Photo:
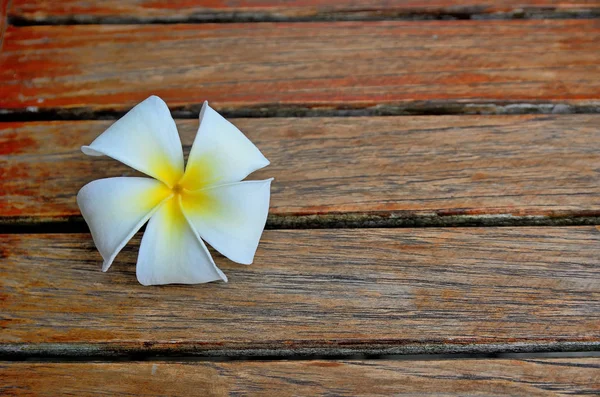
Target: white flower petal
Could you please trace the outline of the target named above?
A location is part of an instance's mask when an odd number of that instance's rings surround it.
[[[180,184],[189,190],[195,190],[212,185],[223,184],[240,181],[256,170],[268,166],[269,162],[252,142],[236,127],[220,115],[205,102],[200,113],[200,126],[190,153],[184,176]]]
[[[77,195],[77,201],[83,216],[89,227],[95,244],[104,260],[102,270],[107,271],[118,253],[149,218],[162,202],[173,194],[166,185],[154,179],[134,177],[118,177],[96,180],[84,186]]]
[[[185,215],[199,235],[214,248],[234,262],[245,264],[251,264],[266,222],[269,208],[270,190],[271,179],[262,181],[247,181],[212,187],[187,193],[182,196],[182,208]]]
[[[88,146],[83,146],[82,150],[85,154],[94,156],[107,155],[133,168],[172,186],[183,176],[184,164],[182,147],[175,123],[165,102],[157,96],[151,96],[136,106],[99,136]]]
[[[219,280],[227,281],[227,277],[217,268],[204,244],[191,228],[181,211],[177,196],[162,205],[150,220],[141,242],[136,272],[138,280],[142,285],[157,285],[177,283],[182,284],[191,284],[204,283]]]

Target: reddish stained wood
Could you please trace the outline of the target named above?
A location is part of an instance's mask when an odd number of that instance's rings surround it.
[[[598,227],[544,228],[527,228],[359,229],[265,231],[252,267],[234,264],[215,254],[215,261],[229,276],[230,282],[188,286],[143,287],[134,279],[139,236],[122,251],[107,274],[100,271],[101,259],[88,234],[0,235],[0,310],[2,314],[0,344],[3,351],[35,350],[38,343],[57,343],[53,348],[80,354],[139,351],[173,354],[248,354],[257,349],[264,355],[320,349],[329,353],[352,352],[420,352],[461,346],[468,351],[494,344],[541,350],[548,343],[600,343],[600,233]]]
[[[347,396],[365,395],[374,396],[438,394],[442,391],[444,396],[491,396],[524,395],[530,396],[589,395],[600,393],[600,358],[545,358],[523,360],[513,359],[402,361],[380,360],[324,361],[161,362],[107,363],[0,363],[0,378],[4,379],[0,391],[10,396],[53,396],[62,395],[95,396],[99,394],[187,397],[191,395],[216,396],[246,395],[259,396],[320,396],[324,395]]]
[[[530,116],[473,116],[239,119],[233,120],[271,161],[272,165],[251,175],[249,179],[276,177],[272,188],[271,215],[311,215],[352,212],[407,216],[468,214],[473,215],[500,214],[519,216],[598,215],[600,211],[600,146],[600,115],[568,115]],[[78,189],[97,178],[138,175],[133,170],[111,159],[87,157],[80,152],[80,146],[89,143],[109,125],[112,121],[77,121],[69,122],[0,123],[0,215],[4,222],[20,219],[32,221],[52,221],[80,215],[75,199]],[[178,124],[187,153],[198,127],[197,120],[179,120]]]
[[[113,25],[8,27],[4,51],[0,55],[0,109],[21,112],[65,108],[84,111],[125,110],[152,93],[159,95],[175,108],[197,109],[205,98],[221,109],[288,107],[370,107],[378,105],[428,105],[549,102],[575,105],[598,106],[600,98],[600,52],[596,50],[600,37],[600,22],[595,20],[474,21],[267,23],[256,24],[146,25],[118,26]]]
[[[600,8],[597,0],[498,0],[490,1],[462,0],[458,1],[440,0],[430,0],[426,2],[411,0],[397,0],[393,1],[379,0],[297,0],[283,2],[275,0],[212,0],[208,1],[192,0],[177,0],[173,1],[161,0],[107,0],[100,2],[93,2],[78,0],[64,0],[58,3],[50,0],[41,1],[13,0],[10,16],[36,21],[44,21],[65,18],[81,21],[94,21],[98,18],[128,18],[132,20],[145,21],[155,19],[181,21],[199,19],[203,17],[236,16],[283,18],[304,18],[324,16],[356,16],[375,17],[420,14],[435,16],[442,14],[470,14],[519,13],[523,11],[550,10],[574,12],[589,9],[594,10]]]
[[[9,0],[0,0],[0,51],[2,50],[3,44],[4,35],[7,24],[7,17],[9,2]]]

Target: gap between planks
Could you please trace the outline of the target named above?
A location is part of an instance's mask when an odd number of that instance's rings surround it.
[[[314,118],[321,117],[363,117],[386,116],[427,116],[460,115],[519,115],[542,114],[600,114],[600,101],[594,101],[584,104],[552,103],[535,102],[525,103],[496,102],[492,103],[464,103],[453,101],[413,101],[408,103],[386,104],[363,107],[351,104],[341,106],[321,105],[292,106],[277,104],[268,104],[257,107],[244,107],[238,108],[214,107],[218,112],[227,118],[277,118],[300,117]],[[0,122],[39,121],[74,121],[115,120],[123,116],[127,112],[123,110],[99,110],[84,107],[56,108],[43,109],[33,106],[22,109],[0,109]],[[175,106],[171,108],[173,117],[181,119],[196,119],[203,104],[182,106]]]
[[[113,344],[59,343],[15,344],[0,344],[0,361],[57,362],[85,362],[98,361],[109,362],[144,361],[166,361],[185,360],[193,362],[216,361],[312,360],[363,359],[382,359],[400,361],[409,361],[467,359],[500,359],[504,358],[529,359],[547,357],[561,358],[578,357],[600,357],[600,342],[551,342],[545,343],[519,342],[518,343],[460,344],[409,344],[397,346],[372,345],[367,347],[324,347],[292,348],[271,347],[212,349],[199,349],[180,347],[176,350],[168,347],[154,347],[149,343],[141,350],[124,345],[119,347]]]
[[[519,2],[504,4],[475,4],[463,5],[450,3],[445,6],[441,4],[426,6],[399,3],[394,4],[374,2],[370,4],[362,2],[330,2],[330,4],[308,4],[279,6],[275,3],[266,2],[255,7],[251,5],[229,5],[223,8],[184,6],[171,5],[171,9],[167,8],[151,11],[152,7],[146,8],[143,3],[136,5],[121,4],[117,5],[109,3],[103,7],[78,7],[75,1],[66,2],[62,9],[53,5],[51,9],[44,9],[44,5],[29,5],[16,1],[14,7],[8,15],[10,24],[17,26],[57,25],[106,24],[160,24],[205,23],[338,21],[433,20],[489,20],[600,18],[600,7],[592,2],[588,4],[560,4],[552,3],[535,5]]]
[[[51,353],[47,355],[0,355],[0,363],[16,362],[41,363],[75,363],[98,362],[110,363],[133,362],[191,362],[225,362],[248,361],[305,361],[322,360],[326,361],[349,360],[377,360],[400,361],[429,361],[438,360],[442,361],[455,360],[502,360],[506,359],[523,360],[539,359],[600,358],[600,350],[583,350],[520,352],[513,352],[505,351],[478,353],[467,352],[463,353],[433,353],[411,354],[366,354],[362,353],[350,354],[335,354],[331,353],[320,355],[313,354],[284,356],[280,355],[218,356],[176,355],[149,355],[145,352],[110,356],[84,355],[59,355]]]
[[[600,215],[570,214],[551,216],[535,215],[525,216],[498,214],[500,215],[473,215],[415,214],[411,215],[388,213],[341,213],[335,214],[287,216],[283,215],[269,215],[265,226],[265,230],[324,229],[360,228],[425,228],[448,227],[559,227],[600,225]],[[31,217],[0,217],[0,234],[50,234],[73,233],[89,233],[89,229],[80,215],[61,219],[47,219]],[[146,230],[144,225],[141,231]]]
[[[395,13],[384,14],[367,12],[361,13],[322,13],[307,17],[275,15],[267,13],[255,12],[215,13],[208,13],[182,17],[156,17],[144,18],[112,16],[99,17],[79,16],[46,17],[42,19],[33,19],[16,16],[9,16],[8,23],[14,26],[49,26],[72,25],[95,25],[99,24],[113,25],[156,24],[166,25],[170,24],[227,23],[293,22],[348,21],[413,21],[436,20],[491,20],[532,19],[591,19],[600,17],[600,8],[568,11],[544,10],[521,10],[513,12],[491,14],[460,12],[447,12],[436,14],[421,12]]]

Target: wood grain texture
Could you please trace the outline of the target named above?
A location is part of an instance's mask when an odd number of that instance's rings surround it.
[[[520,15],[545,11],[559,12],[574,14],[589,10],[598,10],[600,6],[597,0],[473,0],[463,0],[459,1],[439,0],[420,2],[412,0],[397,0],[393,1],[377,0],[296,0],[283,2],[274,0],[255,1],[251,0],[214,0],[210,1],[188,0],[129,0],[125,1],[107,0],[100,2],[92,2],[80,0],[65,0],[58,2],[47,0],[14,0],[11,9],[11,17],[34,22],[97,22],[134,21],[146,22],[151,21],[189,21],[224,18],[243,19],[272,19],[281,20],[303,18],[356,18],[418,16],[427,17],[485,15]]]
[[[53,396],[62,395],[95,396],[99,394],[137,396],[188,396],[193,395],[214,396],[383,396],[423,395],[452,396],[504,396],[508,395],[547,396],[595,395],[600,393],[600,358],[556,358],[552,359],[392,361],[388,360],[320,361],[177,362],[89,363],[0,363],[0,393],[5,396]]]
[[[0,0],[0,51],[1,51],[3,47],[3,43],[4,35],[7,25],[7,18],[9,3],[10,0]]]
[[[600,52],[596,50],[600,37],[600,20],[568,20],[532,21],[462,21],[289,23],[116,26],[112,25],[8,27],[4,49],[0,55],[0,108],[5,113],[61,111],[84,112],[123,111],[153,93],[163,97],[171,107],[196,114],[203,100],[208,99],[218,109],[232,111],[243,109],[368,108],[379,106],[437,107],[437,113],[456,104],[476,113],[479,108],[466,105],[544,103],[600,108]]]
[[[496,215],[508,219],[524,217],[600,216],[600,129],[600,115],[556,115],[552,116],[477,116],[238,119],[233,120],[271,161],[271,166],[257,172],[250,179],[274,178],[270,211],[272,224],[280,217],[344,214],[373,214],[407,223],[419,219],[449,218]],[[80,146],[89,143],[109,125],[111,121],[0,123],[0,218],[6,225],[22,219],[27,222],[45,222],[79,218],[80,214],[75,198],[78,190],[92,180],[105,177],[138,175],[133,170],[109,158],[95,158],[82,155]],[[197,129],[197,120],[179,120],[178,125],[187,154]]]
[[[246,355],[401,353],[453,351],[536,351],[550,349],[597,349],[600,345],[600,268],[599,264],[600,230],[596,227],[565,228],[482,228],[313,230],[264,232],[253,266],[236,265],[215,254],[216,264],[228,275],[230,282],[190,286],[143,287],[136,282],[135,267],[139,238],[135,238],[118,257],[108,273],[100,272],[101,259],[88,234],[0,235],[0,310],[1,314],[0,351],[5,354],[96,355],[129,354],[133,351],[150,354]]]

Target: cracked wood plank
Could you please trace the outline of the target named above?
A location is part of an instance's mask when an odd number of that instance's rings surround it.
[[[381,0],[296,0],[283,2],[274,0],[255,1],[247,0],[225,1],[221,0],[203,1],[177,0],[173,1],[157,0],[108,0],[100,2],[92,2],[80,0],[50,1],[41,1],[13,0],[10,16],[20,22],[43,23],[173,22],[216,20],[246,20],[251,21],[274,20],[401,18],[405,17],[424,18],[465,18],[477,16],[484,17],[520,17],[540,14],[550,16],[574,16],[596,12],[600,9],[597,0],[506,0],[484,1],[467,0],[459,1],[439,0],[423,2],[408,0],[385,1]]]
[[[272,187],[270,227],[332,226],[456,224],[466,220],[504,224],[512,222],[563,222],[600,216],[600,146],[600,115],[529,115],[525,116],[465,116],[237,119],[233,120],[272,162],[270,166],[251,175],[249,179],[275,178]],[[75,196],[83,185],[98,178],[139,175],[135,171],[111,159],[87,157],[79,149],[81,145],[88,144],[109,125],[111,121],[62,121],[52,122],[0,123],[0,223],[7,225],[81,220]],[[197,120],[177,120],[187,154],[198,127]]]
[[[215,254],[216,264],[228,275],[230,283],[144,287],[136,282],[135,271],[139,234],[120,254],[107,274],[100,271],[101,259],[88,234],[58,234],[0,235],[0,327],[0,353],[15,356],[105,356],[141,354],[227,356],[321,354],[393,354],[450,352],[586,350],[600,347],[600,270],[599,262],[600,232],[598,227],[549,228],[506,228],[361,229],[266,231],[252,266],[237,265]]]
[[[337,22],[234,24],[115,25],[8,27],[4,49],[0,55],[0,107],[3,113],[30,114],[56,112],[94,116],[107,112],[122,112],[152,94],[160,95],[172,107],[189,115],[196,114],[205,98],[219,110],[251,112],[303,109],[376,109],[389,106],[402,110],[434,109],[438,113],[458,106],[460,111],[489,111],[492,104],[559,105],[558,110],[570,108],[598,111],[600,104],[600,52],[596,50],[600,37],[600,20],[570,20],[464,21],[429,21]]]
[[[13,396],[52,396],[62,395],[95,396],[102,392],[111,395],[178,396],[202,395],[207,396],[272,396],[275,389],[279,396],[297,395],[376,396],[428,394],[450,396],[504,396],[508,395],[557,396],[590,395],[600,393],[600,358],[544,358],[540,359],[501,359],[406,361],[378,360],[245,361],[223,362],[143,362],[121,363],[14,363],[0,362],[0,378],[4,379],[0,392]]]

